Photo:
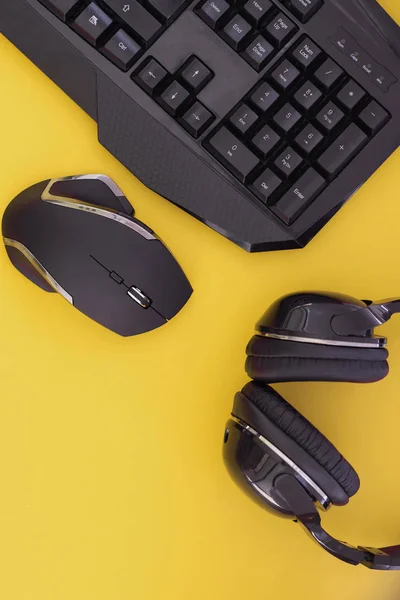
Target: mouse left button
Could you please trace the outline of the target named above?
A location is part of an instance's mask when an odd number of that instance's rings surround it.
[[[6,241],[5,246],[9,258],[14,267],[23,275],[43,290],[49,292],[55,292],[55,290],[41,274],[29,259],[24,255],[22,251],[15,246],[8,245]]]
[[[71,199],[85,203],[94,205],[122,213],[131,217],[134,213],[134,209],[118,187],[109,177],[101,175],[83,175],[81,176],[69,177],[53,181],[45,192],[43,198],[44,200],[49,199],[45,196],[50,196],[58,198]]]

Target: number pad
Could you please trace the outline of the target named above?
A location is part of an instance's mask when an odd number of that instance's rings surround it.
[[[271,211],[286,227],[291,227],[314,202],[323,201],[321,194],[378,131],[387,124],[392,116],[339,66],[308,36],[304,35],[295,41],[278,62],[272,66],[202,142],[203,146],[258,199],[263,209]],[[263,6],[268,7],[268,0],[263,0]]]

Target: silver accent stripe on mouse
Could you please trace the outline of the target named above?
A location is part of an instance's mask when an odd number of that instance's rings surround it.
[[[158,239],[151,233],[142,227],[136,222],[110,209],[105,210],[94,205],[73,199],[54,195],[49,192],[55,183],[69,179],[69,180],[98,179],[104,183],[118,196],[123,196],[122,192],[111,179],[104,175],[86,175],[67,178],[51,179],[42,194],[42,200],[46,202],[68,208],[92,213],[117,222],[128,227],[138,233],[147,240]]]
[[[23,254],[32,265],[54,289],[58,292],[69,302],[73,305],[73,298],[52,276],[34,255],[21,243],[15,240],[3,236],[4,245],[15,248]]]

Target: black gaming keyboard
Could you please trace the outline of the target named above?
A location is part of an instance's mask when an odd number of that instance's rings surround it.
[[[258,251],[304,246],[400,144],[400,30],[374,0],[83,0],[0,0],[0,30],[99,123],[99,141],[146,185],[247,250]]]

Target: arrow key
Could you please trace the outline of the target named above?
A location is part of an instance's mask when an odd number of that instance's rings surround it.
[[[200,136],[213,120],[214,116],[207,108],[203,106],[200,102],[196,101],[194,105],[186,112],[182,119],[182,125],[192,136],[196,138]]]
[[[174,80],[162,94],[160,98],[160,102],[166,111],[173,116],[177,116],[178,112],[180,112],[185,105],[190,97],[189,93],[181,84]]]
[[[145,65],[140,67],[139,71],[134,73],[133,78],[149,95],[153,95],[157,87],[163,82],[164,82],[168,74],[167,70],[163,67],[154,59],[150,58]]]
[[[182,71],[181,76],[185,83],[197,94],[206,84],[213,77],[213,73],[200,60],[192,55],[184,66]]]

